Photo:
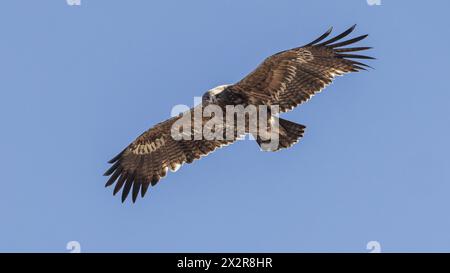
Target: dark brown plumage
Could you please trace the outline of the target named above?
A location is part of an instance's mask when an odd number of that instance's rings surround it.
[[[364,70],[368,66],[353,59],[374,59],[370,57],[351,53],[370,49],[370,47],[343,47],[358,42],[368,36],[364,35],[348,40],[340,41],[354,30],[355,26],[351,28],[331,39],[324,41],[331,33],[332,28],[312,42],[304,46],[280,52],[269,57],[252,72],[238,83],[228,86],[215,96],[219,105],[279,105],[281,113],[287,111],[310,99],[314,95],[330,84],[335,77],[346,73]],[[118,193],[122,188],[122,200],[123,202],[131,191],[134,203],[139,193],[144,196],[150,184],[154,185],[171,170],[175,171],[184,163],[190,163],[222,146],[232,143],[236,140],[174,140],[171,136],[171,126],[182,116],[178,116],[158,124],[141,135],[119,154],[110,161],[112,165],[105,175],[110,177],[105,186],[116,184],[113,193]],[[284,120],[279,118],[281,128],[280,135],[280,148],[286,148],[291,146],[303,136],[305,126]],[[206,94],[209,100],[212,94]],[[203,119],[204,124],[209,119]]]

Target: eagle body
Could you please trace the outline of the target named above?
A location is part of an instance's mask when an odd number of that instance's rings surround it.
[[[109,162],[113,165],[104,174],[110,177],[105,186],[115,185],[113,194],[122,190],[122,203],[131,191],[133,203],[140,193],[143,198],[150,185],[154,185],[170,171],[176,171],[185,163],[191,163],[195,160],[207,155],[218,148],[231,144],[246,134],[251,133],[263,150],[275,151],[293,146],[303,136],[305,126],[278,117],[278,112],[286,112],[305,102],[332,82],[335,77],[362,70],[369,66],[354,59],[374,59],[368,56],[352,53],[367,50],[371,47],[345,47],[362,40],[369,35],[364,35],[346,40],[341,40],[354,31],[355,25],[329,40],[325,40],[331,33],[331,29],[307,45],[279,52],[267,58],[253,71],[235,84],[219,86],[208,91],[202,97],[202,103],[183,114],[159,123],[142,134]],[[245,115],[245,130],[241,131],[236,125],[225,124],[220,132],[211,121],[221,115],[225,120],[228,106],[239,106],[243,108],[266,107],[270,110],[264,118],[267,126],[267,133],[251,130],[252,121],[250,113]],[[197,111],[206,111],[209,106],[217,106],[222,113],[200,117],[200,130],[209,129],[217,137],[213,138],[185,138],[185,136],[192,136],[200,131],[195,124]],[[178,124],[187,121],[195,125],[182,129],[179,138],[173,136]],[[266,149],[268,142],[266,134],[273,134],[275,131],[277,136],[277,144]],[[224,131],[231,132],[231,137],[225,135]],[[277,109],[276,113],[271,109]]]

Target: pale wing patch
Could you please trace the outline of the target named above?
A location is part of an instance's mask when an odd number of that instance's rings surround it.
[[[164,137],[163,137],[155,139],[156,140],[152,142],[148,142],[138,143],[131,147],[131,151],[133,154],[140,155],[149,154],[154,152],[159,149],[165,145],[165,141]]]
[[[287,74],[285,75],[283,75],[283,79],[282,82],[279,83],[278,89],[273,92],[272,96],[275,101],[277,101],[279,100],[279,96],[285,92],[287,88],[289,83],[295,78],[297,72],[297,68],[294,66],[290,64],[288,66],[287,64],[286,70]],[[280,73],[282,72],[277,72]]]
[[[296,76],[297,74],[297,68],[295,62],[296,63],[300,63],[300,64],[309,62],[314,60],[314,57],[310,50],[303,49],[302,48],[295,51],[297,57],[293,60],[295,63],[291,63],[286,67],[287,73],[280,85],[279,89],[272,96],[276,99],[274,100],[278,100],[280,95],[282,95],[286,90],[288,86]]]
[[[226,85],[221,85],[216,87],[209,90],[207,91],[212,95],[217,95],[224,91],[228,86],[231,86],[231,84],[224,84]]]
[[[298,61],[300,63],[306,63],[311,61],[314,60],[314,57],[310,50],[303,49],[301,48],[297,50],[296,51],[297,56],[296,61]]]
[[[183,164],[177,163],[171,163],[170,166],[170,170],[173,172],[175,172],[179,170],[182,165]]]

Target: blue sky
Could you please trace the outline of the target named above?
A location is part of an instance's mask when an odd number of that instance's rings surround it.
[[[365,0],[339,1],[249,1],[166,1],[82,0],[81,6],[68,6],[65,1],[18,1],[3,1],[0,13],[0,91],[1,148],[0,251],[66,252],[67,241],[79,241],[83,252],[166,252],[183,251],[222,252],[367,252],[367,241],[379,241],[383,252],[450,251],[450,145],[450,96],[447,85],[450,56],[448,49],[448,1],[382,1],[382,6],[369,6]],[[284,117],[307,126],[305,137],[293,148],[276,153],[261,153],[254,142],[243,141],[218,151],[164,179],[134,205],[112,196],[112,188],[105,189],[102,174],[108,166],[107,161],[143,131],[168,117],[175,104],[192,105],[194,97],[215,86],[238,81],[266,57],[276,52],[310,42],[331,26],[338,32],[358,23],[356,34],[371,34],[362,44],[376,47],[369,53],[379,59],[371,63],[375,70],[341,77],[322,93]]]

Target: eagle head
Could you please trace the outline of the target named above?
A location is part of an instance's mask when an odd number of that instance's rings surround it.
[[[216,104],[218,101],[217,96],[226,89],[226,88],[231,85],[221,85],[207,91],[202,97],[202,100],[203,104]]]

